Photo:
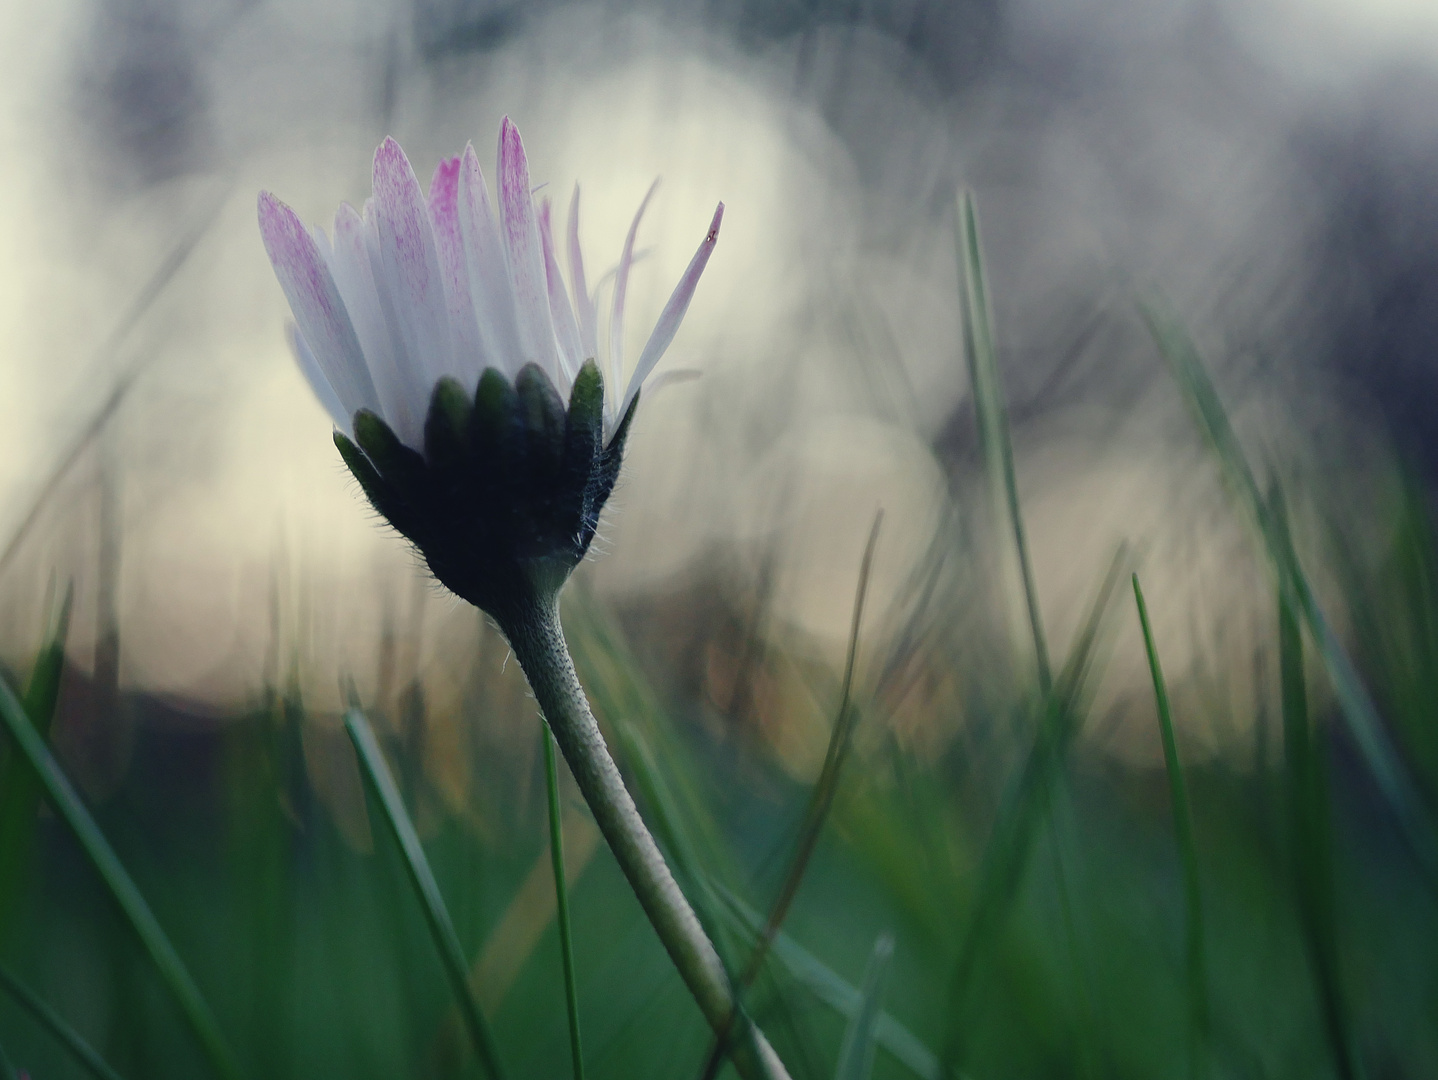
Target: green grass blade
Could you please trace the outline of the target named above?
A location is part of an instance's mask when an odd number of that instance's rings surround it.
[[[869,1080],[874,1065],[875,1035],[885,981],[893,954],[894,942],[892,935],[886,932],[878,937],[867,966],[857,1008],[846,1030],[835,1074],[836,1080]]]
[[[1300,926],[1312,969],[1325,1032],[1341,1080],[1353,1080],[1360,1075],[1350,1036],[1351,1029],[1339,968],[1326,772],[1312,735],[1307,699],[1302,638],[1297,614],[1280,589],[1278,618],[1282,712],[1285,754],[1291,870]],[[1277,527],[1286,528],[1281,502],[1272,501]]]
[[[53,1009],[4,968],[0,966],[0,984],[43,1025],[99,1080],[122,1080],[121,1076]]]
[[[408,874],[424,913],[442,963],[479,1058],[493,1080],[500,1080],[503,1076],[493,1038],[468,979],[468,963],[421,844],[366,716],[358,708],[349,708],[344,717],[345,727],[353,743],[369,788],[378,798],[384,819],[401,851]]]
[[[859,1015],[863,999],[862,992],[781,930],[775,937],[769,955],[821,1002],[851,1022]],[[922,1080],[939,1080],[941,1072],[940,1060],[926,1045],[888,1012],[879,1010],[874,1021],[874,1042]],[[760,914],[722,886],[715,886],[725,917],[748,935],[756,936],[763,932],[764,920]]]
[[[13,1064],[10,1060],[2,1045],[0,1045],[0,1080],[18,1080],[18,1074]]]
[[[1127,547],[1119,546],[1054,689],[1041,704],[1044,711],[1035,738],[1016,781],[998,814],[980,863],[973,907],[960,933],[958,952],[950,982],[949,995],[954,1017],[961,1013],[981,949],[994,935],[1017,894],[1037,831],[1050,807],[1049,788],[1062,764],[1083,717],[1083,703],[1098,649],[1123,572],[1130,558]],[[952,1070],[962,1053],[961,1034],[956,1028],[946,1049],[944,1065]]]
[[[1428,878],[1429,886],[1438,889],[1438,834],[1416,786],[1403,763],[1356,668],[1321,609],[1283,526],[1264,497],[1214,386],[1190,338],[1176,321],[1148,305],[1141,310],[1155,341],[1168,360],[1191,411],[1214,453],[1244,512],[1258,530],[1281,590],[1307,630],[1335,690],[1346,725],[1371,775],[1398,820],[1407,841]]]
[[[980,439],[997,499],[1003,504],[1012,531],[1033,642],[1040,690],[1046,696],[1052,685],[1051,665],[1019,501],[1008,419],[997,362],[992,325],[992,314],[972,193],[963,192],[958,200],[958,242],[965,311],[964,328],[965,350],[976,411]]]
[[[65,821],[135,931],[155,967],[175,999],[217,1073],[229,1080],[237,1080],[242,1074],[207,1003],[140,892],[84,806],[82,800],[60,768],[9,685],[0,678],[0,717],[37,775],[56,813]]]
[[[17,756],[11,756],[0,774],[0,934],[4,931],[23,887],[42,790],[39,779],[29,764]],[[69,584],[51,616],[51,624],[26,684],[23,705],[41,739],[48,739],[58,701],[73,597],[73,584]]]
[[[1184,876],[1186,944],[1188,991],[1194,1039],[1192,1065],[1193,1075],[1199,1074],[1201,1048],[1207,1043],[1209,1028],[1209,1007],[1205,956],[1206,948],[1200,882],[1191,808],[1175,738],[1170,702],[1139,577],[1133,573],[1132,584],[1156,699],[1156,705],[1170,790],[1175,830]]]
[[[549,812],[550,844],[556,894],[556,917],[560,940],[574,1079],[584,1080],[583,1058],[567,884],[564,865],[561,811],[554,739],[546,724],[542,731]]]

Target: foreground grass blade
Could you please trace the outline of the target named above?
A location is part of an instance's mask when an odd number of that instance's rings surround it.
[[[1209,1034],[1209,1009],[1205,955],[1206,951],[1199,875],[1190,804],[1175,738],[1169,698],[1154,639],[1145,598],[1136,572],[1131,579],[1154,689],[1166,768],[1168,775],[1176,836],[1184,873],[1186,943],[1188,990],[1194,1039],[1192,1069],[1194,1076],[1200,1072],[1200,1056]]]
[[[549,811],[550,845],[556,896],[556,918],[560,939],[574,1079],[583,1080],[584,1074],[577,991],[567,887],[564,864],[562,822],[554,738],[545,724],[542,732]]]
[[[820,1001],[851,1022],[860,1014],[864,999],[860,990],[839,975],[781,930],[773,940],[770,956]],[[890,1014],[879,1009],[874,1020],[873,1034],[874,1042],[922,1080],[939,1080],[941,1071],[939,1059],[928,1047]],[[715,886],[726,918],[749,935],[756,936],[763,932],[764,922],[760,914],[722,886]]]
[[[0,936],[4,932],[25,880],[39,804],[42,794],[39,778],[28,763],[13,754],[0,772]],[[49,631],[33,666],[25,688],[23,704],[42,741],[48,739],[59,697],[73,597],[73,584],[67,585],[63,599],[54,607]]]
[[[872,564],[883,517],[882,509],[876,513],[861,561],[838,709],[819,776],[815,783],[800,829],[793,856],[767,921],[737,981],[736,989],[741,994],[751,985],[762,968],[765,957],[797,894],[832,806],[843,764],[851,744],[855,723],[851,698],[859,634]],[[715,1039],[703,1075],[703,1080],[713,1080],[724,1058],[726,1038]]]
[[[964,191],[958,200],[958,246],[965,305],[964,342],[981,443],[991,478],[1004,505],[1013,536],[1034,648],[1040,691],[1047,696],[1052,686],[1051,666],[1019,502],[1007,411],[998,370],[992,326],[992,315],[972,194]]]
[[[354,745],[365,779],[380,803],[382,815],[401,851],[404,862],[437,948],[443,966],[480,1060],[493,1080],[502,1080],[503,1076],[493,1038],[467,977],[468,965],[441,894],[416,832],[366,716],[358,708],[350,708],[345,715],[345,727]]]
[[[99,1080],[123,1080],[120,1076],[59,1014],[4,968],[0,966],[0,984],[38,1020]]]
[[[1317,990],[1325,1033],[1340,1080],[1355,1080],[1359,1075],[1350,1035],[1351,1029],[1339,971],[1336,918],[1325,768],[1312,738],[1307,700],[1302,638],[1296,613],[1280,589],[1278,614],[1281,689],[1291,868],[1299,920]],[[1274,501],[1279,527],[1283,527],[1281,505]]]
[[[894,947],[894,938],[887,931],[878,937],[867,966],[858,1006],[846,1030],[835,1075],[836,1080],[869,1080],[874,1065],[875,1034],[884,986]]]
[[[1131,556],[1123,545],[1116,552],[1086,620],[1052,692],[1041,702],[1043,712],[1037,733],[1016,782],[1000,811],[980,862],[972,910],[960,933],[958,951],[949,988],[951,1014],[957,1020],[967,999],[973,972],[983,945],[993,937],[1018,892],[1036,833],[1050,805],[1049,788],[1062,764],[1068,748],[1081,723],[1089,678],[1117,588]],[[962,1033],[956,1025],[945,1051],[944,1067],[952,1071],[962,1055]]]
[[[1191,411],[1216,456],[1245,513],[1256,526],[1287,602],[1307,629],[1337,695],[1343,717],[1371,775],[1398,820],[1407,841],[1425,873],[1430,887],[1438,890],[1438,833],[1416,786],[1403,763],[1358,672],[1321,609],[1283,526],[1265,499],[1216,391],[1191,339],[1176,321],[1147,305],[1141,310],[1152,334],[1170,364]]]
[[[7,682],[0,678],[0,717],[37,775],[56,813],[65,821],[135,931],[157,971],[175,999],[217,1073],[229,1080],[237,1080],[242,1074],[208,1006],[183,963],[142,896],[36,730]]]

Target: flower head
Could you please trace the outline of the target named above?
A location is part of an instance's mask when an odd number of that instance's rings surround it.
[[[639,206],[615,271],[607,350],[601,370],[596,296],[590,293],[578,238],[579,187],[571,198],[567,226],[568,288],[557,259],[548,198],[536,206],[520,134],[506,116],[499,131],[499,206],[493,205],[473,146],[438,165],[426,196],[400,146],[388,137],[374,155],[374,194],[359,212],[343,203],[336,214],[333,241],[267,192],[259,194],[260,234],[297,323],[290,336],[299,364],[336,425],[339,449],[376,509],[421,549],[437,577],[456,592],[492,613],[532,586],[555,591],[590,546],[599,513],[617,477],[625,433],[641,388],[675,335],[717,239],[723,204],[667,304],[626,383],[622,349],[624,308],[637,230],[649,196]]]

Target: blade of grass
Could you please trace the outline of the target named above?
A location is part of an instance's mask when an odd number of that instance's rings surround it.
[[[1155,694],[1157,711],[1169,784],[1176,837],[1184,874],[1186,963],[1192,1035],[1191,1072],[1196,1077],[1201,1071],[1201,1053],[1208,1040],[1209,1022],[1208,986],[1205,965],[1206,950],[1199,874],[1191,811],[1184,774],[1178,754],[1169,698],[1138,573],[1134,573],[1131,580]]]
[[[6,681],[0,678],[0,717],[39,778],[51,805],[75,835],[88,858],[135,931],[155,967],[175,999],[216,1072],[228,1080],[237,1080],[242,1074],[207,1003],[144,898],[84,806],[81,799],[35,729],[24,708]]]
[[[0,967],[0,984],[43,1025],[99,1080],[123,1080],[120,1076],[59,1014],[4,967]]]
[[[0,1044],[0,1080],[18,1080],[19,1075],[4,1049]]]
[[[1355,1080],[1360,1074],[1349,1034],[1351,1029],[1339,971],[1336,919],[1325,769],[1312,737],[1307,699],[1302,637],[1297,613],[1281,589],[1278,593],[1278,617],[1281,697],[1284,740],[1291,868],[1300,924],[1315,982],[1326,1036],[1340,1080]],[[1286,519],[1276,494],[1271,503],[1277,527],[1286,533]]]
[[[1119,546],[1052,693],[1041,702],[1043,714],[1027,758],[998,815],[980,861],[972,909],[959,937],[959,945],[949,990],[951,1014],[957,1018],[966,1002],[971,978],[983,944],[992,938],[1017,893],[1038,828],[1049,806],[1048,789],[1082,720],[1083,702],[1100,637],[1129,557],[1127,546]],[[950,1072],[959,1064],[963,1043],[957,1025],[944,1052],[944,1069]]]
[[[25,879],[24,871],[29,858],[38,808],[42,793],[39,778],[25,761],[12,755],[0,775],[0,934],[5,929]],[[26,684],[23,705],[42,740],[48,739],[59,696],[73,596],[73,583],[67,585],[63,598],[52,610],[49,627]]]
[[[457,935],[422,846],[367,718],[359,709],[351,707],[345,714],[344,723],[355,749],[369,789],[377,797],[386,823],[403,856],[410,880],[423,911],[442,963],[477,1053],[492,1080],[501,1080],[503,1074],[492,1035],[468,980],[468,965]]]
[[[840,1052],[835,1075],[836,1080],[869,1080],[873,1069],[876,1043],[875,1035],[885,981],[894,950],[894,938],[886,932],[878,936],[867,965],[857,1008],[846,1030]]]
[[[560,940],[574,1078],[580,1080],[584,1078],[583,1057],[567,886],[564,864],[562,822],[554,739],[547,726],[542,725],[542,732],[548,800],[551,854],[556,894],[556,917]]]
[[[1287,533],[1264,498],[1216,390],[1190,338],[1176,321],[1149,304],[1140,309],[1155,341],[1168,360],[1197,424],[1216,456],[1224,476],[1238,498],[1241,510],[1258,531],[1282,592],[1311,637],[1317,653],[1333,685],[1346,725],[1373,779],[1392,810],[1416,859],[1427,877],[1430,888],[1438,889],[1438,833],[1416,786],[1403,763],[1354,664],[1329,623],[1300,564]]]
[[[740,996],[750,986],[762,967],[767,950],[785,918],[802,882],[832,805],[844,761],[850,748],[855,721],[851,700],[858,641],[872,563],[884,514],[881,508],[875,515],[861,561],[838,709],[820,774],[814,785],[799,832],[794,853],[766,924],[737,981],[736,990]],[[715,1039],[702,1079],[713,1080],[724,1058],[727,1034]]]
[[[1008,418],[997,363],[992,326],[992,314],[972,193],[963,191],[958,200],[958,246],[965,307],[964,342],[980,438],[997,501],[1002,502],[1011,527],[1034,649],[1040,692],[1047,696],[1052,686],[1051,665],[1019,501]]]

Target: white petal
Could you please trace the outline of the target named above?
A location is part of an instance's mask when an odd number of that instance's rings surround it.
[[[422,415],[428,404],[428,391],[441,375],[454,372],[447,306],[435,244],[419,183],[404,153],[393,139],[388,137],[375,153],[373,178],[374,190],[373,218],[377,234],[379,260],[374,272],[382,305],[387,300],[384,313],[404,346],[405,355],[397,358],[425,376],[425,398],[414,403]]]
[[[598,359],[596,306],[588,291],[579,239],[579,207],[580,189],[576,182],[571,201],[568,218],[568,253],[572,290],[578,312],[581,345],[585,359]]]
[[[317,241],[290,208],[266,192],[260,192],[258,204],[260,231],[269,257],[317,368],[331,387],[347,416],[361,408],[379,411],[379,402],[348,312]]]
[[[334,225],[334,248],[330,264],[337,284],[350,312],[380,404],[379,414],[405,443],[417,449],[422,447],[422,415],[415,403],[423,400],[426,390],[423,374],[413,368],[401,369],[397,361],[397,348],[392,327],[387,323],[375,283],[367,233],[373,230],[348,203],[342,203],[336,213]]]
[[[565,386],[556,386],[564,397],[576,377],[584,359],[581,349],[579,330],[554,251],[550,215],[552,209],[547,198],[542,204],[539,219],[550,311],[565,377]]]
[[[460,157],[440,161],[435,171],[428,195],[429,215],[438,255],[450,326],[454,368],[449,372],[471,391],[476,385],[482,370],[491,363],[485,355],[476,317],[459,217],[459,193]]]
[[[298,327],[292,322],[286,324],[286,336],[298,364],[319,401],[330,415],[336,427],[352,438],[352,413],[347,412],[334,388],[320,367]]]
[[[485,350],[486,362],[513,378],[524,362],[518,326],[514,293],[507,266],[506,256],[481,169],[472,145],[468,145],[461,159],[458,212],[473,304]]]
[[[717,242],[724,206],[722,202],[717,206],[710,228],[672,294],[644,348],[632,376],[617,415],[621,418],[645,379],[673,340],[693,296],[699,280]]]
[[[616,422],[623,410],[616,408],[618,388],[621,384],[623,372],[623,315],[629,272],[634,259],[634,245],[639,225],[645,210],[658,184],[657,177],[640,204],[627,235],[616,274],[610,327],[609,384],[612,388],[611,393],[606,395],[606,402],[615,410],[610,417],[611,422]]]
[[[540,241],[534,208],[527,160],[518,131],[506,115],[502,122],[499,145],[500,194],[500,224],[507,253],[510,279],[513,286],[523,355],[519,366],[528,361],[537,363],[552,376],[557,373],[557,356],[554,330],[551,318]]]

